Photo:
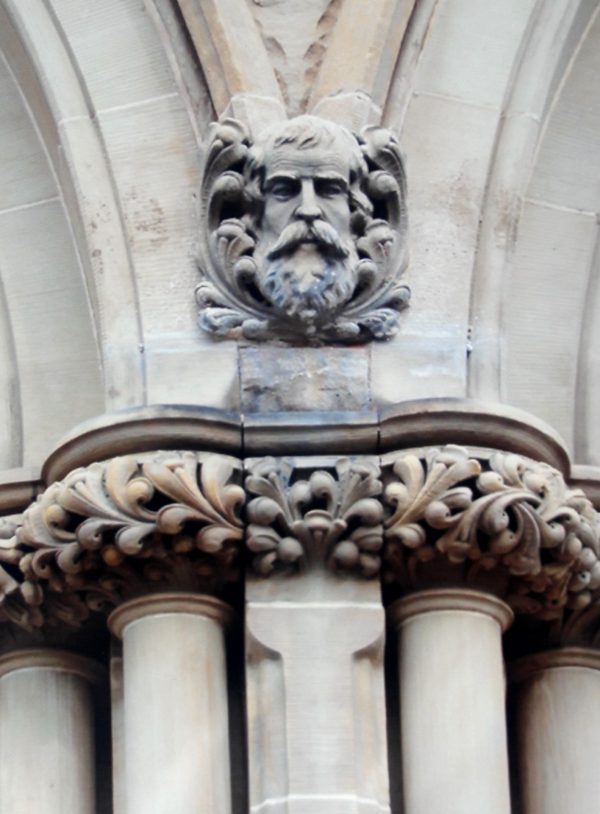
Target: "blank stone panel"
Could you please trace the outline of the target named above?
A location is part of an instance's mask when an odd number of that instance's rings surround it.
[[[372,349],[374,397],[377,402],[424,396],[464,395],[470,288],[481,203],[487,175],[489,153],[493,144],[498,116],[495,111],[439,97],[415,96],[410,102],[400,140],[407,164],[409,227],[409,266],[403,280],[413,289],[410,307],[401,316],[400,336],[385,346],[374,344]],[[398,357],[398,372],[386,382],[386,374],[393,362],[395,352]],[[410,353],[414,353],[413,362],[408,361]]]
[[[465,391],[466,343],[461,327],[440,325],[438,329],[432,329],[428,334],[422,331],[417,334],[408,333],[401,328],[398,335],[393,341],[372,346],[371,369],[371,388],[373,401],[379,405],[391,404],[413,399],[444,397],[464,397]]]
[[[576,56],[551,115],[542,143],[529,191],[529,196],[563,206],[596,212],[600,210],[600,9]]]
[[[93,104],[97,110],[129,104],[175,91],[172,75],[156,30],[140,0],[51,0],[52,6],[68,40],[82,74]]]
[[[503,372],[505,400],[512,405],[525,409],[550,423],[564,438],[571,450],[573,445],[574,403],[583,312],[587,290],[588,275],[596,236],[596,219],[589,215],[547,207],[527,201],[521,220],[513,264],[504,295],[504,339]]]
[[[472,266],[482,198],[487,175],[489,153],[494,140],[497,118],[496,112],[444,99],[425,97],[414,97],[409,107],[401,136],[401,146],[407,158],[410,261],[406,279],[413,288],[414,307],[408,312],[407,329],[414,329],[417,324],[460,322],[466,326]]]
[[[435,10],[415,80],[414,90],[418,93],[427,92],[463,99],[473,104],[500,107],[511,75],[514,60],[532,10],[536,4],[535,0],[503,0],[499,2],[482,2],[478,0],[441,0]]]
[[[2,395],[0,402],[0,469],[17,467],[21,463],[22,445],[19,382],[10,315],[8,311],[2,281],[2,270],[0,266],[0,391]]]
[[[52,197],[56,195],[56,187],[40,142],[16,85],[1,55],[0,56],[0,211],[13,207],[27,204]]]
[[[0,264],[8,307],[11,317],[19,373],[24,442],[24,465],[38,465],[59,437],[79,422],[102,411],[103,405],[100,368],[90,312],[78,262],[73,251],[70,233],[59,201],[0,214]]]
[[[240,387],[237,343],[232,341],[219,342],[210,338],[203,340],[198,328],[198,337],[187,339],[179,335],[161,335],[146,343],[145,349],[147,372],[147,403],[190,404],[232,410],[240,410]],[[210,343],[211,347],[204,347],[204,343]]]
[[[99,120],[114,176],[127,229],[138,289],[144,338],[164,333],[198,336],[194,290],[200,279],[193,259],[196,224],[194,196],[198,189],[200,159],[187,116],[178,97],[170,97],[134,107],[100,115]]]

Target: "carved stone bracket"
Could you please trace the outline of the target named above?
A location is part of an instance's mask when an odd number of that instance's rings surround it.
[[[236,558],[243,534],[239,510],[244,501],[244,490],[235,482],[240,480],[239,462],[226,456],[187,452],[159,452],[115,458],[72,471],[64,480],[52,484],[24,513],[21,525],[7,529],[0,540],[1,588],[0,617],[30,629],[51,623],[77,627],[91,611],[112,606],[154,584],[209,590],[235,576]]]
[[[600,517],[582,491],[568,488],[561,474],[552,467],[515,454],[485,451],[469,451],[456,445],[391,456],[385,468],[385,502],[392,510],[385,523],[387,579],[400,582],[404,589],[414,589],[443,578],[461,580],[475,588],[483,584],[503,595],[515,611],[560,624],[563,638],[574,635],[599,615],[600,583]]]
[[[254,569],[262,576],[287,570],[309,569],[325,565],[335,571],[358,573],[366,577],[374,576],[380,570],[380,553],[383,543],[383,507],[379,499],[382,489],[378,466],[368,459],[357,461],[341,458],[329,469],[318,467],[304,474],[284,460],[269,458],[255,462],[245,482],[247,494],[256,496],[248,502],[247,546],[253,554]]]

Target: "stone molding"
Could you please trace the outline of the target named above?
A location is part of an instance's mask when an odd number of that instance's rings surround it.
[[[117,457],[76,469],[49,486],[20,518],[5,518],[0,529],[0,618],[27,629],[50,626],[79,627],[93,610],[104,612],[137,596],[169,590],[218,594],[241,577],[245,533],[248,559],[258,577],[286,578],[320,569],[343,578],[374,579],[381,569],[389,598],[433,588],[464,587],[499,596],[516,612],[553,625],[560,641],[575,642],[594,636],[600,614],[600,517],[582,490],[570,488],[558,468],[514,452],[450,445],[392,452],[381,457],[367,455],[239,459],[213,453],[184,451],[150,452]]]
[[[108,618],[107,623],[110,631],[122,640],[125,629],[139,620],[155,615],[176,614],[192,614],[215,620],[224,626],[228,626],[233,621],[233,611],[228,605],[213,596],[188,593],[162,593],[140,597],[125,602],[112,611]]]
[[[73,674],[82,678],[94,685],[100,684],[106,675],[103,666],[91,659],[72,652],[61,650],[40,647],[16,650],[0,656],[0,678],[19,670],[46,669]]]
[[[574,668],[600,670],[600,651],[585,647],[565,646],[558,649],[539,652],[521,658],[509,665],[508,676],[513,683],[520,683],[540,675],[549,670],[560,669],[570,669]]]
[[[493,595],[467,589],[439,589],[422,591],[407,596],[394,602],[389,608],[388,614],[398,628],[413,617],[426,613],[443,612],[453,611],[484,614],[497,622],[503,632],[507,630],[513,622],[514,614],[510,607],[504,602]]]
[[[539,419],[517,408],[459,398],[429,398],[413,400],[371,411],[323,412],[279,412],[251,415],[189,405],[153,405],[123,410],[84,422],[63,438],[49,455],[42,468],[41,479],[46,485],[65,477],[74,469],[113,457],[165,449],[182,449],[227,454],[239,458],[264,456],[349,455],[378,455],[399,450],[452,443],[505,450],[547,462],[569,479],[571,464],[564,443],[552,428]],[[3,485],[0,480],[0,505],[4,511],[25,508],[35,495],[19,503],[4,499]],[[37,473],[30,488],[40,491]],[[596,476],[600,491],[600,467]],[[587,476],[586,491],[593,481]]]

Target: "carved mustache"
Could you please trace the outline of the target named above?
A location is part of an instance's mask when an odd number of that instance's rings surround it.
[[[284,229],[276,243],[267,254],[268,260],[274,260],[284,255],[292,253],[303,243],[310,242],[323,249],[332,257],[342,259],[349,255],[349,250],[343,245],[337,232],[330,224],[322,220],[316,220],[308,224],[302,221],[292,223]]]

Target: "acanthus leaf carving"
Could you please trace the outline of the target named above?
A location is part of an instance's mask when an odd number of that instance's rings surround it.
[[[515,610],[531,614],[542,620],[558,621],[565,632],[586,608],[597,605],[600,598],[600,518],[581,490],[569,489],[560,473],[548,465],[509,453],[493,452],[486,457],[475,457],[461,447],[447,446],[441,449],[431,449],[421,455],[407,453],[396,457],[392,465],[392,473],[385,490],[385,500],[394,510],[386,522],[386,557],[393,576],[408,588],[418,585],[422,569],[440,557],[463,568],[465,581],[476,584],[479,571],[503,571],[508,579],[507,600]]]
[[[243,124],[229,118],[213,126],[204,165],[200,204],[199,264],[203,279],[196,289],[200,328],[217,336],[258,340],[275,339],[296,344],[350,343],[389,339],[398,329],[400,311],[407,306],[411,291],[397,280],[406,266],[406,179],[397,140],[390,131],[377,127],[368,127],[357,137],[344,128],[313,116],[302,116],[264,130],[253,144]]]
[[[582,491],[569,488],[560,472],[550,466],[515,454],[450,446],[388,455],[381,474],[377,459],[264,459],[252,462],[242,489],[240,462],[226,456],[187,452],[144,453],[92,464],[49,486],[21,517],[0,519],[0,619],[28,629],[49,625],[77,627],[94,611],[114,606],[125,598],[154,589],[219,590],[239,574],[243,535],[256,572],[263,576],[320,570],[369,578],[379,573],[382,555],[386,564],[384,578],[406,591],[452,582],[494,592],[506,599],[515,611],[549,623],[560,641],[590,640],[600,628],[600,517]],[[240,511],[247,500],[246,517]]]
[[[51,485],[26,512],[0,549],[16,568],[1,610],[8,619],[26,628],[61,623],[76,627],[94,610],[117,604],[125,595],[146,590],[154,583],[175,586],[213,588],[235,577],[243,532],[240,511],[246,494],[236,481],[236,462],[226,456],[197,454],[190,452],[167,452],[118,457],[71,472],[63,481]]]
[[[307,473],[306,479],[295,479],[298,474],[287,461],[268,458],[255,463],[245,482],[248,495],[256,495],[248,503],[247,545],[253,556],[253,566],[260,575],[325,566],[335,571],[357,573],[365,577],[371,577],[378,573],[380,566],[380,551],[383,541],[383,506],[378,498],[382,489],[378,468],[373,462],[339,459],[332,470],[316,469]]]

